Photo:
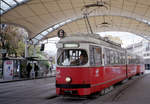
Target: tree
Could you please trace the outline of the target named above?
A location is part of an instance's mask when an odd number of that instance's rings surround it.
[[[7,51],[7,55],[9,56],[13,56],[17,57],[18,56],[22,56],[24,53],[24,44],[23,46],[24,42],[24,39],[25,31],[21,31],[24,29],[21,29],[21,28],[10,25],[5,25],[5,27],[4,29],[1,25],[1,30],[0,37],[1,41],[0,42],[0,48],[2,49],[6,49]],[[3,57],[6,57],[6,54],[3,54]]]
[[[31,57],[38,57],[39,60],[43,60],[39,62],[41,63],[39,63],[41,67],[44,67],[48,69],[50,65],[48,61],[48,58],[47,58],[45,53],[41,51],[40,52],[40,47],[37,45],[36,47],[33,46],[35,45],[30,45],[29,48],[29,56]],[[35,56],[33,55],[34,49],[35,48],[36,54]]]
[[[18,56],[24,57],[25,51],[25,45],[23,41],[19,41],[18,44],[18,46],[16,50],[15,50]]]

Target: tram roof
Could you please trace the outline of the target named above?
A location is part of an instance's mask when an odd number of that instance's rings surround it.
[[[73,34],[77,32],[83,33],[87,33],[87,30],[86,25],[84,21],[83,15],[87,9],[89,16],[89,20],[94,33],[98,32],[111,31],[119,31],[130,32],[145,38],[147,39],[150,38],[150,0],[1,0],[1,6],[0,11],[1,19],[1,23],[11,24],[19,26],[24,28],[28,31],[29,35],[29,37],[34,43],[35,44],[41,40],[44,39],[50,38],[56,36],[57,32],[58,29],[62,28],[69,36],[69,34]]]
[[[58,44],[63,43],[78,43],[76,42],[81,43],[87,43],[91,44],[100,45],[107,47],[115,48],[116,49],[124,49],[122,48],[121,48],[121,44],[119,44],[107,39],[107,38],[100,37],[98,34],[84,34],[79,33],[77,34],[71,34],[71,36],[67,36],[61,39],[60,40],[58,43]]]

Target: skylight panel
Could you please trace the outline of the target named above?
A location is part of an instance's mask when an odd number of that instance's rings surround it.
[[[23,2],[28,0],[15,0],[19,3],[22,3]]]
[[[53,28],[50,28],[46,31],[51,32],[53,31]]]
[[[0,15],[4,13],[4,12],[1,8],[0,11]]]
[[[11,6],[17,5],[17,3],[13,0],[5,0],[5,2],[9,4]]]
[[[40,40],[44,37],[40,34],[34,38],[36,38],[36,39]]]
[[[41,34],[44,36],[48,34],[48,32],[47,31],[43,31]]]
[[[56,29],[61,25],[57,24],[52,27],[55,29]]]
[[[6,11],[11,8],[7,5],[7,4],[2,1],[0,1],[2,3],[0,4],[2,9]]]
[[[33,44],[35,44],[39,41],[38,40],[34,38],[33,40],[32,38]]]

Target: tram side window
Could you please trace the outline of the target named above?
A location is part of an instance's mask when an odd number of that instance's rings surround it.
[[[124,52],[123,55],[123,64],[126,64],[126,56]]]
[[[135,64],[139,64],[139,58],[140,57],[136,56]]]
[[[97,66],[102,64],[102,49],[100,47],[94,46],[90,46],[90,64],[93,66]]]
[[[128,56],[128,62],[129,64],[133,64],[134,62],[133,56],[129,55]]]
[[[111,64],[110,63],[110,50],[106,48],[105,49],[105,65]]]
[[[121,53],[121,57],[120,55],[121,59],[121,64],[125,64],[126,63],[125,60],[126,60],[125,53]]]
[[[132,63],[130,61],[130,59],[131,57],[128,55],[127,58],[128,64]]]
[[[119,62],[119,57],[118,52],[114,52],[115,58],[114,62],[115,60],[115,64],[118,64]]]
[[[110,64],[115,64],[115,54],[113,50],[110,50]]]
[[[137,60],[137,64],[142,64],[142,58],[138,56]]]
[[[136,57],[135,56],[131,56],[130,63],[131,64],[136,64]]]
[[[95,62],[94,57],[94,50],[93,46],[90,46],[90,65],[94,65]]]
[[[123,59],[122,53],[119,53],[119,64],[123,64],[122,61],[122,57]]]
[[[118,64],[122,64],[121,61],[121,57],[122,59],[121,55],[120,51],[119,53],[118,51]]]
[[[138,59],[135,57],[134,56],[133,63],[136,64],[137,64],[136,60]]]

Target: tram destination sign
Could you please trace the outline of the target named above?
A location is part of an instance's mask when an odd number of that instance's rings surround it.
[[[67,43],[63,44],[63,47],[66,48],[75,48],[79,47],[79,44],[75,43]]]

